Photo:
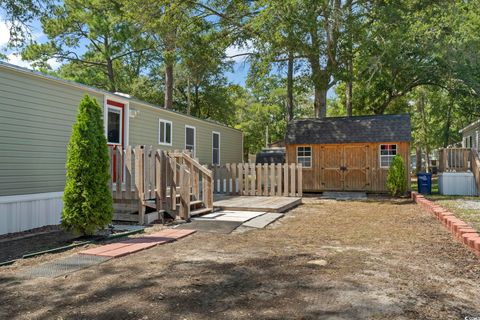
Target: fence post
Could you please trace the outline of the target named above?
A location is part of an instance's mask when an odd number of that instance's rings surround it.
[[[179,216],[183,219],[187,221],[190,219],[190,182],[191,182],[190,178],[190,174],[185,164],[180,165],[179,176],[180,195],[179,208]]]
[[[113,178],[115,174],[114,170],[113,161],[113,148],[109,146],[108,148],[109,152],[109,171],[110,173],[109,186],[112,197],[113,199]]]
[[[251,196],[255,196],[255,192],[256,178],[255,164],[253,163],[248,163],[248,165],[250,168],[250,173],[249,177],[250,183],[250,194]]]
[[[238,192],[240,196],[244,195],[243,190],[243,163],[240,163],[237,165],[238,169]]]
[[[144,196],[144,179],[143,156],[143,148],[140,146],[136,146],[135,149],[135,188],[138,194],[138,205],[139,223],[144,224],[145,215]]]
[[[169,158],[169,162],[170,182],[170,186],[171,208],[169,208],[173,211],[176,211],[176,196],[177,192],[176,188],[177,184],[176,183],[176,159],[172,157],[173,158]]]
[[[283,195],[287,197],[289,194],[289,179],[288,168],[288,164],[286,163],[284,164],[283,165]]]
[[[261,164],[257,164],[256,167],[256,176],[257,184],[256,193],[254,194],[261,196],[262,194],[262,166]]]
[[[132,150],[131,146],[127,146],[125,150],[124,162],[125,172],[125,199],[132,199],[132,160],[131,156],[132,154]]]
[[[271,163],[273,164],[270,164],[270,190],[269,194],[270,196],[274,196],[275,194],[275,182],[276,184],[275,177],[275,164]]]
[[[303,172],[302,168],[302,164],[298,164],[297,167],[297,196],[302,197],[302,177]]]
[[[276,184],[277,188],[276,193],[277,196],[282,196],[282,164],[278,163],[276,166],[275,175],[276,173]]]
[[[290,164],[290,181],[291,185],[290,190],[290,196],[295,196],[296,194],[296,180],[295,175],[296,171],[296,167],[295,163],[291,163],[293,164]]]
[[[249,167],[248,163],[243,163],[244,177],[245,175],[244,182],[244,194],[242,195],[247,195],[251,194],[249,192],[250,183],[249,182]]]
[[[116,170],[116,194],[115,198],[118,199],[122,199],[122,152],[121,147],[116,146],[115,150]]]
[[[267,163],[263,164],[263,168],[262,172],[263,176],[263,193],[262,191],[263,196],[268,196],[269,185],[269,181],[268,177],[269,177],[268,173],[268,169],[269,167]]]

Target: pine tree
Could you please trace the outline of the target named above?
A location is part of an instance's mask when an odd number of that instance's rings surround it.
[[[63,199],[64,207],[62,214],[62,225],[66,230],[85,235],[92,235],[99,229],[104,227],[112,220],[113,210],[112,199],[108,184],[110,178],[108,149],[103,127],[102,110],[96,100],[85,95],[80,104],[76,122],[73,127],[68,147],[66,168],[67,176]]]
[[[404,195],[407,190],[406,168],[405,167],[404,162],[401,156],[396,155],[393,159],[387,174],[387,187],[389,191],[392,196],[399,196]]]

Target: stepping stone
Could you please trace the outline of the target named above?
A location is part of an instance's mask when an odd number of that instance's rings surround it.
[[[367,196],[365,192],[323,192],[322,196],[319,198],[324,199],[347,200],[367,200]]]
[[[230,233],[242,224],[242,222],[234,221],[223,221],[208,219],[202,219],[204,220],[197,219],[193,220],[189,223],[187,223],[177,226],[176,229],[192,229],[203,232],[215,233],[228,234]]]
[[[272,223],[283,216],[283,214],[277,213],[267,213],[265,214],[257,217],[244,223],[243,226],[255,228],[264,228],[268,225]]]
[[[194,218],[191,220],[198,220],[213,221],[211,220],[220,221],[229,221],[244,222],[261,215],[265,214],[265,212],[245,211],[220,211],[218,215],[216,217],[212,218],[204,219],[206,217],[204,216],[198,218]]]

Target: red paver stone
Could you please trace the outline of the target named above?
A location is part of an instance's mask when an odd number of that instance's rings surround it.
[[[121,257],[130,254],[143,250],[156,246],[159,243],[142,243],[134,244],[114,250],[109,251],[98,254],[96,255],[100,256],[103,256],[115,258]]]
[[[123,256],[146,249],[150,248],[157,245],[175,241],[176,240],[184,237],[196,232],[195,230],[179,229],[180,230],[172,229],[167,229],[155,233],[146,235],[141,237],[123,240],[119,242],[98,247],[80,252],[82,254],[112,257],[114,258]]]
[[[129,244],[118,242],[119,243],[114,243],[106,245],[101,246],[83,251],[80,252],[80,254],[93,255],[98,255],[104,252],[105,252],[118,249],[124,247],[129,246]]]

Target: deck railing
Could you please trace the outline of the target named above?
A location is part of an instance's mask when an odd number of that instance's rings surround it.
[[[223,194],[234,195],[267,196],[302,196],[302,168],[301,164],[266,164],[240,163],[238,164],[234,163],[221,166],[212,166],[214,185],[214,192]]]
[[[470,164],[469,162],[471,149],[465,148],[445,148],[439,150],[439,172],[464,172],[470,170]]]
[[[206,208],[213,208],[213,190],[212,186],[213,180],[212,172],[201,165],[186,152],[175,151],[169,152],[148,146],[139,146],[133,147],[129,146],[124,149],[117,147],[109,147],[111,179],[109,183],[113,198],[115,202],[138,200],[139,223],[145,223],[145,211],[147,207],[155,208],[157,211],[164,210],[175,212],[183,219],[188,220],[190,216],[190,204],[191,194],[195,195],[197,200],[202,200]],[[202,192],[199,193],[199,180],[203,182]]]

